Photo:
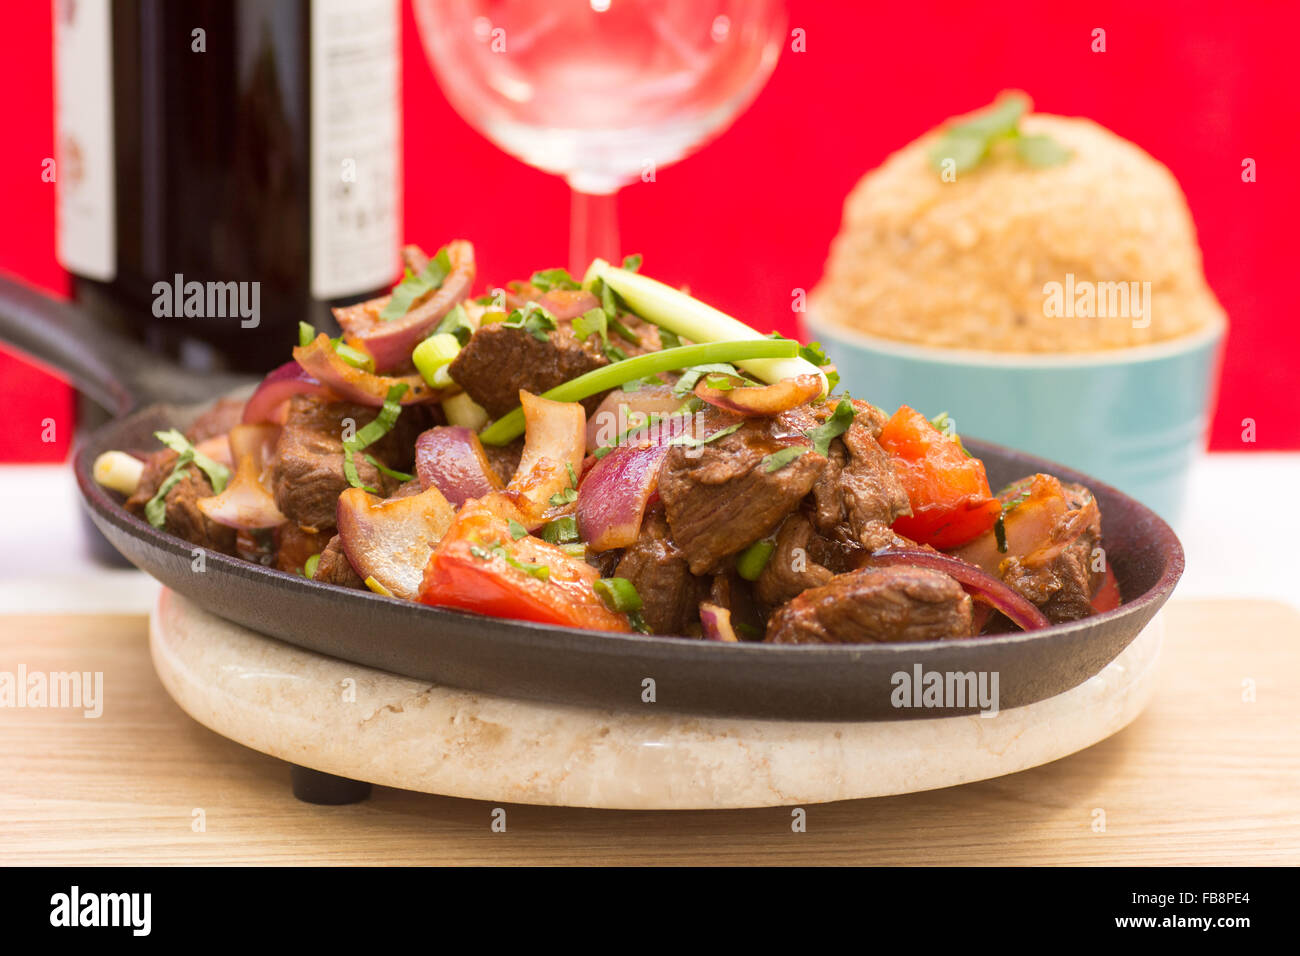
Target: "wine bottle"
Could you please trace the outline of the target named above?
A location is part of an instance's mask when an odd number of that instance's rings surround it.
[[[283,360],[302,320],[332,330],[328,309],[379,294],[400,270],[400,28],[398,0],[55,0],[57,182],[58,186],[58,259],[72,275],[74,297],[97,316],[191,367],[259,371]]]

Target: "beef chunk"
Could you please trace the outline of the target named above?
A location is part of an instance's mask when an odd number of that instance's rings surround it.
[[[503,446],[497,446],[484,444],[483,449],[491,467],[504,484],[508,484],[516,471],[522,456],[524,442],[522,438]]]
[[[374,420],[379,412],[380,408],[345,402],[331,402],[316,396],[300,395],[290,399],[284,427],[303,428],[324,433],[341,440],[346,422],[351,420],[353,430],[357,431]],[[414,463],[414,446],[419,434],[436,424],[446,423],[441,419],[440,411],[429,405],[404,406],[392,429],[380,439],[364,449],[391,468],[410,472]]]
[[[233,399],[223,398],[218,400],[200,415],[185,433],[188,440],[195,444],[229,432],[232,428],[240,423],[245,402]]]
[[[797,512],[786,519],[777,533],[774,550],[755,584],[755,595],[768,608],[779,607],[807,589],[825,585],[838,573],[846,572],[852,568],[853,549],[836,540],[829,539],[817,533],[809,519],[802,512]]]
[[[545,340],[540,340],[527,330],[496,323],[482,327],[474,334],[449,367],[449,375],[495,419],[518,406],[520,388],[539,394],[568,380],[608,364],[596,336],[581,343],[566,323],[546,334]],[[584,402],[590,414],[598,404],[600,396],[594,396]]]
[[[277,530],[274,565],[277,569],[291,573],[302,570],[308,558],[323,551],[331,537],[330,532],[312,532],[302,529],[292,521],[285,523]]]
[[[231,554],[236,553],[236,530],[209,520],[198,508],[198,500],[215,494],[206,476],[197,466],[191,465],[184,470],[184,477],[171,488],[165,498],[166,508],[163,530],[205,549]],[[179,455],[171,449],[164,449],[148,455],[138,488],[124,503],[128,511],[143,517],[145,506],[172,473]]]
[[[691,574],[684,556],[671,540],[668,524],[661,510],[656,510],[645,517],[637,540],[625,551],[614,572],[615,576],[626,578],[634,585],[643,602],[642,614],[647,624],[655,634],[683,635],[691,623],[698,622],[698,605],[703,596],[704,580]]]
[[[652,351],[660,351],[663,347],[658,326],[646,321],[635,315],[627,314],[620,316],[619,321],[638,341],[632,342],[626,337],[611,330],[609,337],[610,345],[617,347],[630,357]]]
[[[323,532],[333,527],[338,496],[350,486],[344,471],[343,434],[346,420],[350,419],[356,431],[375,419],[379,409],[342,402],[327,402],[316,396],[299,395],[291,398],[287,417],[270,463],[270,481],[278,509],[307,531]],[[429,412],[419,405],[404,408],[391,432],[364,450],[392,469],[406,470],[412,467],[415,437],[430,423]],[[398,481],[382,474],[360,454],[354,458],[359,478],[365,485],[377,489],[381,496],[389,494],[398,486]]]
[[[769,620],[765,641],[773,643],[853,643],[922,641],[967,636],[972,633],[972,601],[955,579],[934,570],[899,565],[858,570],[834,577],[828,584],[805,591],[778,610]]]
[[[343,440],[328,433],[300,426],[286,426],[278,439],[271,466],[271,483],[277,506],[284,515],[308,531],[325,531],[334,527],[338,496],[350,486],[344,470]],[[359,454],[355,459],[358,476],[363,483],[385,494],[397,484],[382,474]]]
[[[895,543],[896,536],[889,527],[898,516],[911,513],[909,500],[888,455],[876,440],[885,420],[882,412],[866,402],[854,401],[855,420],[848,430],[833,442],[828,456],[830,462],[813,491],[815,527],[824,535],[846,539],[874,551]],[[818,415],[823,418],[829,416],[829,403],[826,404]]]
[[[361,589],[365,588],[364,580],[352,567],[342,549],[340,537],[336,534],[330,540],[322,552],[313,577],[315,581],[346,587]]]
[[[1091,492],[1081,485],[1062,483],[1070,510],[1060,516],[1053,525],[1048,539],[1037,549],[1021,557],[1013,556],[1002,563],[1001,575],[1004,582],[1039,607],[1052,622],[1061,622],[1079,619],[1094,614],[1090,600],[1101,583],[1103,572],[1093,571],[1093,550],[1099,546],[1101,537],[1100,514]]]
[[[674,540],[686,556],[692,573],[703,574],[719,569],[726,559],[773,531],[809,491],[826,466],[826,458],[810,450],[774,471],[768,471],[767,456],[795,444],[809,446],[802,436],[787,434],[778,419],[749,419],[737,431],[696,448],[678,444],[672,447],[665,459],[658,486]],[[710,410],[697,417],[696,437],[705,438],[739,421],[732,416]]]
[[[389,497],[390,499],[397,499],[414,496],[422,493],[423,489],[418,478],[402,483],[392,491]]]
[[[764,632],[765,618],[755,597],[753,584],[740,577],[734,567],[712,576],[706,601],[728,611],[733,630],[740,640],[761,640]]]

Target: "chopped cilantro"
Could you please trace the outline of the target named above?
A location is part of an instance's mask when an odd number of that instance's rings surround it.
[[[745,423],[741,421],[726,427],[703,439],[697,438],[689,434],[684,434],[677,436],[668,442],[669,445],[681,445],[692,448],[699,447],[731,434],[738,430]]]
[[[575,335],[581,342],[593,334],[599,334],[603,344],[608,344],[607,323],[609,318],[602,309],[593,308],[582,315],[572,319],[572,328]]]
[[[466,345],[474,330],[469,321],[462,304],[457,303],[439,323],[433,334],[445,333],[453,335],[461,346]]]
[[[530,302],[526,304],[523,310],[513,310],[503,323],[506,327],[521,328],[540,341],[549,342],[548,333],[557,329],[557,324],[554,318],[542,307]]]
[[[800,344],[799,356],[813,365],[821,369],[827,380],[827,394],[833,392],[840,383],[840,376],[819,342],[814,341],[804,345]],[[788,337],[774,331],[767,336],[772,339],[792,341]]]
[[[764,457],[763,462],[765,472],[770,474],[776,472],[804,454],[811,449],[805,446],[796,445],[787,447]]]
[[[357,431],[352,439],[344,442],[344,469],[345,475],[352,486],[377,494],[377,490],[364,485],[360,479],[353,456],[386,435],[393,427],[401,411],[400,399],[410,387],[405,383],[397,383],[390,387],[380,411],[375,419]]]
[[[663,327],[659,327],[659,335],[662,348],[666,349],[671,348],[678,347],[682,344],[679,336],[675,333]]]
[[[806,432],[805,436],[813,443],[813,447],[820,455],[824,456],[828,454],[831,441],[846,431],[853,424],[855,413],[852,404],[846,400],[840,400],[830,418],[824,423]]]
[[[379,318],[384,321],[392,321],[405,315],[416,300],[441,287],[451,270],[449,254],[444,246],[417,275],[407,269],[403,279],[393,291],[389,302],[381,312]]]
[[[191,453],[191,461],[205,473],[216,494],[220,494],[225,488],[231,474],[228,468],[199,451],[177,430],[172,429],[167,431],[155,432],[155,436],[159,441],[179,454],[184,455],[187,451]]]
[[[633,331],[616,318],[609,318],[609,327],[613,332],[631,344],[636,345],[640,345],[640,339]]]
[[[541,528],[541,536],[543,540],[553,544],[564,544],[579,541],[579,533],[577,529],[576,516],[569,515],[552,520]]]
[[[576,290],[582,287],[565,268],[553,268],[534,272],[529,281],[532,286],[543,293],[553,290]]]
[[[734,366],[728,363],[709,363],[691,367],[685,370],[673,388],[673,394],[678,397],[684,397],[692,391],[702,376],[709,373],[717,373],[735,376],[739,376],[739,373]]]
[[[577,491],[571,487],[563,490],[552,495],[549,500],[549,504],[553,507],[561,507],[577,500]]]
[[[388,467],[378,460],[372,455],[367,453],[362,457],[380,472],[390,477],[404,482],[414,480],[415,476],[410,474],[395,470]]]

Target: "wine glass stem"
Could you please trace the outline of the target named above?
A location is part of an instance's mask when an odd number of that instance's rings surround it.
[[[603,194],[587,193],[573,187],[571,197],[570,271],[579,280],[594,258],[600,257],[618,265],[619,245],[617,210],[617,191]]]

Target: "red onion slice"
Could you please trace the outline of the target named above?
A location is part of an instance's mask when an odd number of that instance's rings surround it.
[[[633,392],[626,392],[618,388],[610,391],[587,421],[586,448],[590,452],[602,446],[612,444],[632,427],[654,415],[661,416],[672,414],[683,405],[685,399],[674,395],[671,386],[648,386]]]
[[[416,441],[416,470],[422,489],[437,487],[450,503],[458,507],[468,500],[483,497],[502,488],[502,483],[488,461],[477,435],[469,428],[454,426],[437,426],[422,433]]]
[[[699,607],[701,622],[706,639],[724,642],[740,642],[732,627],[730,610],[704,601]]]
[[[307,373],[297,361],[290,361],[269,373],[255,391],[243,409],[241,421],[246,424],[254,424],[266,422],[277,422],[279,410],[290,397],[299,394],[329,395],[329,391],[321,382]]]
[[[355,307],[335,311],[336,320],[350,337],[357,339],[374,360],[377,371],[386,371],[408,363],[413,350],[455,306],[469,294],[476,272],[473,245],[464,239],[448,242],[447,249],[451,268],[440,287],[423,302],[413,307],[403,316],[387,321],[377,317],[388,299],[381,299]]]
[[[350,365],[338,356],[326,335],[322,332],[310,345],[297,347],[292,351],[296,361],[306,373],[312,376],[342,399],[373,407],[381,407],[391,386],[401,383],[407,384],[408,388],[401,400],[402,405],[420,404],[435,401],[445,397],[449,390],[434,389],[418,374],[396,377],[376,375]]]
[[[920,549],[888,549],[873,553],[868,560],[868,565],[912,565],[942,572],[957,580],[977,599],[983,601],[1002,613],[1026,632],[1048,627],[1052,624],[1039,608],[1001,581],[974,565],[946,554]]]
[[[280,430],[279,425],[236,425],[229,434],[228,443],[232,456],[238,464],[234,475],[222,493],[197,500],[196,504],[202,513],[216,523],[245,531],[276,527],[289,520],[279,511],[273,496],[263,482],[264,466]]]
[[[579,488],[576,516],[580,536],[595,553],[630,545],[636,540],[650,497],[656,490],[663,461],[669,450],[668,446],[644,444],[618,446],[593,466],[583,480]]]
[[[569,320],[582,315],[588,311],[601,307],[600,300],[587,290],[571,290],[553,289],[538,298],[536,302],[557,320]]]
[[[704,376],[694,390],[696,396],[709,404],[746,417],[770,417],[811,401],[822,393],[822,381],[819,375],[806,374],[784,379],[776,383],[764,386],[739,387],[728,390],[719,390],[708,385],[709,376]]]
[[[672,439],[692,426],[694,418],[690,416],[672,416],[633,434],[627,443],[617,446],[586,470],[579,487],[576,515],[580,535],[594,552],[628,546],[636,540],[646,509],[657,494],[658,479]]]

